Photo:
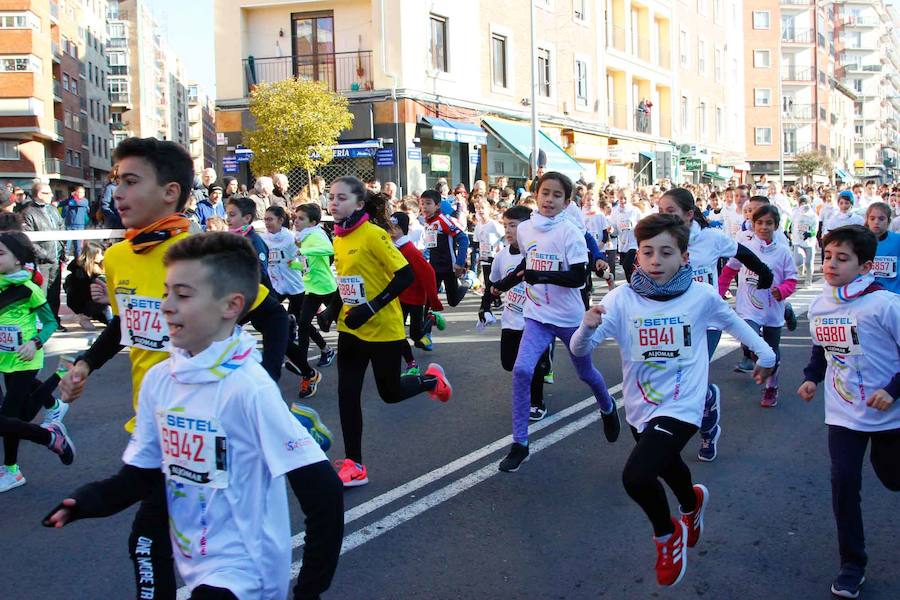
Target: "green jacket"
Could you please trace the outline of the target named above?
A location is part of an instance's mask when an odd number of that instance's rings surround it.
[[[303,281],[306,292],[318,295],[328,295],[336,291],[337,287],[335,277],[332,271],[330,257],[334,256],[334,249],[332,243],[325,232],[317,227],[306,229],[300,233],[301,242],[299,252],[301,256],[300,263],[300,268],[303,273]]]

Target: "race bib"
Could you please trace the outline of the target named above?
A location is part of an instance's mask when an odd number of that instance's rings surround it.
[[[282,250],[276,250],[270,249],[268,253],[268,262],[271,264],[279,264],[288,262],[288,258]]]
[[[717,273],[716,269],[707,266],[705,267],[701,267],[693,268],[693,280],[699,282],[711,285],[715,285],[717,277]]]
[[[896,278],[897,274],[897,256],[875,256],[872,272],[875,277],[890,279]]]
[[[479,252],[482,258],[488,258],[493,256],[493,246],[488,242],[483,242],[483,241],[479,243]]]
[[[23,344],[22,333],[19,327],[10,325],[0,326],[0,352],[14,352]]]
[[[692,348],[691,327],[684,315],[677,316],[641,317],[633,318],[631,332],[631,360],[637,362],[683,359],[689,359],[692,355]]]
[[[618,223],[618,229],[621,231],[628,231],[632,229],[633,223],[631,219],[627,218],[621,218]]]
[[[436,248],[437,246],[438,233],[436,229],[432,228],[426,228],[423,233],[423,243],[426,248]]]
[[[179,483],[223,489],[228,486],[227,436],[218,420],[202,417],[198,418],[182,413],[169,412],[160,414],[158,418],[165,476]]]
[[[859,341],[857,322],[855,317],[843,316],[841,317],[815,317],[811,324],[812,336],[816,344],[821,346],[828,355],[861,355],[862,351]]]
[[[121,341],[124,345],[155,351],[164,351],[169,341],[169,335],[168,328],[161,311],[162,299],[117,293],[116,297],[120,315]]]
[[[525,287],[521,282],[506,292],[506,307],[512,311],[519,313],[523,313],[526,300]]]
[[[536,271],[560,271],[562,263],[558,254],[548,253],[530,252],[527,257],[526,265],[526,269]]]
[[[353,306],[365,304],[367,301],[364,282],[362,276],[338,276],[337,279],[338,290],[343,304]]]

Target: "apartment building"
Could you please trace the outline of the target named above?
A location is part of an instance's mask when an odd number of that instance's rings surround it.
[[[106,19],[108,11],[108,0],[81,0],[82,8],[82,20],[80,26],[83,38],[86,93],[81,99],[81,117],[88,119],[87,133],[82,141],[87,153],[87,169],[85,174],[88,196],[93,199],[101,195],[111,167],[112,138],[109,116],[109,96],[107,85],[109,70],[106,54],[107,34]]]
[[[216,166],[216,135],[214,117],[214,108],[208,96],[198,83],[190,83],[188,87],[188,113],[190,152],[193,159],[195,172],[199,173],[203,168]]]

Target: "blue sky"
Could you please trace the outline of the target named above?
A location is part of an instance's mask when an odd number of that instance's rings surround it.
[[[167,33],[166,37],[170,45],[175,49],[183,64],[188,78],[201,84],[211,98],[215,100],[214,32],[212,14],[212,0],[149,0],[149,4],[154,15]]]

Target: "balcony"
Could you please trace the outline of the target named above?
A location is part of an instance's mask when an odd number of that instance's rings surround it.
[[[113,122],[110,122],[110,130],[113,131],[124,131],[125,129],[125,124],[122,122],[111,121]]]
[[[61,49],[58,43],[54,41],[51,41],[51,46],[52,60],[58,63],[61,61],[62,53]]]
[[[107,41],[107,48],[112,49],[127,48],[128,44],[127,38],[121,37],[116,37],[114,38],[109,38]]]
[[[87,98],[83,95],[79,97],[79,104],[81,111],[86,113],[88,107]]]
[[[59,6],[57,0],[50,0],[49,5],[49,9],[51,22],[58,24],[59,22]]]
[[[339,93],[370,90],[374,88],[372,68],[372,51],[367,51],[309,55],[289,57],[250,58],[243,61],[246,86],[248,94],[256,84],[277,82],[294,77],[303,80],[312,80],[324,82],[332,92]]]
[[[128,65],[115,65],[108,67],[109,71],[108,74],[111,75],[128,76]]]
[[[814,67],[790,65],[781,67],[781,77],[782,81],[812,82],[815,78],[815,71]]]
[[[782,113],[785,119],[794,120],[815,120],[815,105],[811,104],[788,104],[783,106]]]
[[[53,94],[55,101],[60,102],[62,101],[62,90],[60,81],[53,79]]]
[[[783,6],[811,6],[814,4],[814,0],[780,0],[780,4]]]
[[[783,43],[790,44],[808,44],[810,45],[815,43],[815,37],[812,29],[788,29],[782,31],[781,39]]]
[[[54,121],[55,129],[55,133],[60,136],[62,136],[64,131],[63,121],[56,119]]]
[[[61,159],[51,158],[45,158],[42,165],[42,172],[48,175],[53,174],[57,174],[62,173],[62,169],[63,165]]]
[[[114,105],[130,105],[130,98],[128,92],[110,92],[109,95],[110,103]]]
[[[815,150],[815,145],[811,143],[800,145],[798,145],[790,140],[785,140],[784,149],[784,154],[786,157],[795,156],[803,153],[810,152]]]
[[[877,27],[881,25],[881,19],[876,16],[843,15],[838,18],[844,27],[864,28],[871,27]]]

